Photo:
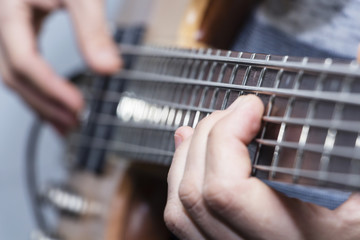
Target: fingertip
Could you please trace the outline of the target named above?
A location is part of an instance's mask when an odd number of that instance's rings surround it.
[[[181,126],[183,127],[179,127],[175,132],[175,135],[181,136],[184,140],[185,139],[189,137],[193,134],[194,129],[188,126]]]
[[[260,98],[254,95],[250,94],[239,97],[231,107],[231,112],[223,119],[216,124],[216,128],[214,128],[213,133],[216,135],[221,135],[228,134],[225,136],[234,136],[235,144],[240,140],[245,145],[251,142],[259,130],[261,126],[261,122],[264,109],[263,103]]]
[[[101,50],[96,52],[92,54],[91,59],[92,60],[89,60],[90,67],[94,69],[97,72],[101,74],[109,74],[114,73],[119,70],[122,66],[122,61],[118,55],[113,51],[108,49],[104,49],[106,50]]]
[[[228,110],[232,110],[242,106],[243,105],[247,103],[249,103],[253,104],[255,108],[263,112],[264,106],[260,98],[257,96],[253,94],[249,94],[247,95],[243,95],[237,98],[228,108]]]
[[[116,45],[112,41],[110,37],[106,36],[92,42],[83,44],[84,49],[83,49],[86,61],[92,69],[96,72],[100,74],[111,74],[117,72],[123,66],[123,62],[117,49]]]
[[[175,143],[175,148],[177,149],[179,145],[181,145],[182,142],[193,134],[194,129],[188,126],[183,126],[179,128],[175,131],[174,137]]]

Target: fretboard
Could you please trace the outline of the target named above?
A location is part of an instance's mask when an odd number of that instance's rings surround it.
[[[360,188],[360,68],[356,63],[337,61],[330,59],[317,59],[284,57],[207,49],[190,50],[142,46],[122,45],[121,51],[127,63],[125,69],[106,80],[90,75],[81,84],[90,110],[81,130],[72,137],[77,140],[72,145],[99,155],[105,151],[120,154],[136,161],[143,161],[166,165],[170,165],[174,149],[173,133],[179,127],[185,125],[194,127],[206,116],[216,110],[225,109],[240,96],[246,94],[255,94],[261,98],[266,108],[263,118],[263,125],[257,137],[249,146],[253,169],[253,175],[263,179],[309,185],[331,186],[337,188]]]

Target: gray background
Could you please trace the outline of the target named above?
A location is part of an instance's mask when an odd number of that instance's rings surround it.
[[[5,239],[13,239],[17,240],[28,239],[32,230],[34,229],[34,224],[28,199],[24,176],[24,161],[26,141],[27,135],[31,124],[34,118],[34,115],[17,96],[6,88],[0,80],[0,188],[0,240]],[[41,49],[45,57],[60,74],[67,74],[82,65],[82,61],[78,53],[73,35],[69,18],[64,12],[58,12],[51,16],[44,26],[40,39],[40,43]],[[46,150],[41,151],[41,166],[40,171],[42,179],[49,177],[61,178],[62,174],[59,161],[62,155],[62,140],[47,126],[42,142],[46,142]],[[109,21],[115,18],[121,0],[107,0],[107,10]]]

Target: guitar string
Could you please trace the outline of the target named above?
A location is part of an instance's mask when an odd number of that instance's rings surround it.
[[[70,141],[69,148],[75,147],[79,148],[88,147],[99,150],[106,150],[112,152],[116,152],[124,154],[128,153],[134,158],[134,154],[139,156],[143,155],[145,156],[152,155],[157,157],[160,156],[166,157],[169,160],[165,161],[162,161],[162,163],[168,166],[171,164],[171,159],[173,155],[173,151],[162,150],[157,148],[152,148],[144,146],[140,146],[123,142],[116,141],[103,139],[93,138],[86,136],[77,135],[73,135]],[[320,176],[321,171],[317,170],[312,170],[300,169],[296,170],[292,168],[288,168],[276,166],[270,166],[258,164],[252,166],[260,171],[271,172],[275,172],[284,174],[292,176],[296,173],[299,177],[316,180],[320,180]],[[321,179],[323,181],[329,183],[334,183],[352,187],[359,188],[360,182],[360,174],[354,174],[335,172],[328,172],[325,179]],[[158,160],[152,161],[155,162],[159,162]]]
[[[300,148],[304,151],[318,153],[322,154],[325,150],[324,145],[322,144],[307,143],[306,145],[302,145],[297,142],[284,141],[280,142],[275,140],[267,139],[259,139],[259,138],[255,141],[263,145],[268,146],[274,147],[278,146],[290,149],[295,149],[295,150]],[[356,148],[348,146],[335,146],[331,149],[326,152],[331,156],[336,156],[349,159],[353,159],[360,160],[359,152]],[[174,133],[176,127],[171,127],[167,126],[167,127],[147,125],[148,126],[141,126],[133,124],[120,124],[116,126],[123,127],[129,129],[135,129],[157,131],[162,131],[167,132]],[[76,136],[88,137],[88,140],[95,139],[93,140],[100,139],[106,141],[106,139],[99,138],[95,137],[90,137],[86,135],[77,133],[79,134],[73,134]],[[120,142],[117,140],[109,140],[109,144],[110,143]],[[141,144],[137,144],[137,146],[141,146]]]
[[[273,111],[274,102],[276,98],[276,97],[275,93],[269,97],[268,106],[266,110],[265,109],[264,117],[268,117],[270,116],[272,111]],[[273,84],[273,88],[278,89],[280,84],[281,79],[284,71],[285,70],[281,69],[276,72],[276,74],[275,79]],[[260,159],[261,152],[262,148],[262,144],[258,143],[255,154],[254,155],[253,165],[257,165]],[[264,139],[267,132],[268,124],[270,123],[266,122],[265,123],[260,134],[260,139]],[[288,56],[283,56],[282,61],[286,62],[288,58]],[[257,169],[255,168],[254,167],[252,173],[255,177]]]
[[[147,56],[158,56],[170,58],[182,58],[198,60],[204,60],[214,62],[234,64],[240,64],[251,65],[255,67],[266,67],[270,69],[274,69],[278,70],[282,69],[298,71],[301,70],[311,73],[323,73],[341,75],[360,77],[360,70],[359,66],[355,60],[351,64],[345,63],[335,63],[328,67],[321,63],[310,62],[304,65],[300,62],[285,62],[273,60],[268,61],[260,59],[255,59],[241,58],[221,56],[198,54],[191,53],[182,49],[174,50],[165,49],[161,47],[141,46],[134,45],[120,44],[119,47],[122,55]]]
[[[300,148],[304,151],[312,152],[321,154],[325,152],[331,156],[336,156],[344,158],[360,160],[359,152],[353,147],[345,146],[334,146],[331,150],[325,149],[324,144],[320,144],[308,143],[305,145],[301,145],[297,142],[283,141],[281,143],[275,140],[265,139],[256,139],[257,142],[259,142],[263,145],[275,147],[278,146],[296,150]]]
[[[128,70],[123,70],[114,76],[115,79],[125,79],[133,81],[148,82],[170,83],[196,86],[207,87],[219,88],[227,90],[228,89],[236,91],[245,91],[249,92],[262,94],[267,95],[271,95],[275,94],[281,97],[294,97],[304,99],[312,99],[331,102],[338,102],[353,105],[360,106],[360,95],[356,93],[348,93],[324,91],[318,94],[314,94],[314,91],[308,90],[304,90],[280,89],[275,89],[267,87],[260,87],[244,85],[236,85],[225,83],[212,82],[201,80],[186,78],[170,76],[166,76],[158,74]]]
[[[279,124],[283,123],[302,126],[306,125],[310,127],[324,128],[326,129],[330,128],[354,133],[358,133],[360,130],[360,126],[358,121],[347,120],[315,119],[300,118],[288,117],[288,118],[272,116],[265,116],[261,119],[266,123],[274,123]],[[185,111],[199,112],[206,115],[211,113],[216,110],[204,107],[200,107],[169,102],[167,101],[157,100],[144,97],[133,97],[134,100],[142,100],[147,103],[155,106],[160,108],[167,107]],[[121,101],[121,98],[128,97],[128,94],[114,94],[116,92],[109,92],[111,97],[106,96],[101,98],[102,97],[85,97],[86,100],[101,100],[105,102],[112,102],[117,103]],[[111,124],[111,123],[116,125],[115,121],[122,121],[118,117],[99,113],[96,113],[94,116],[100,117],[100,120],[90,120],[93,121],[97,121],[94,123],[103,124]],[[115,97],[117,95],[120,97]]]

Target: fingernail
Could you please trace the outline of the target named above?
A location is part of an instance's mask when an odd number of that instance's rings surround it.
[[[174,137],[175,145],[175,149],[177,149],[180,144],[181,146],[181,144],[183,141],[183,137],[181,135],[175,134]]]

